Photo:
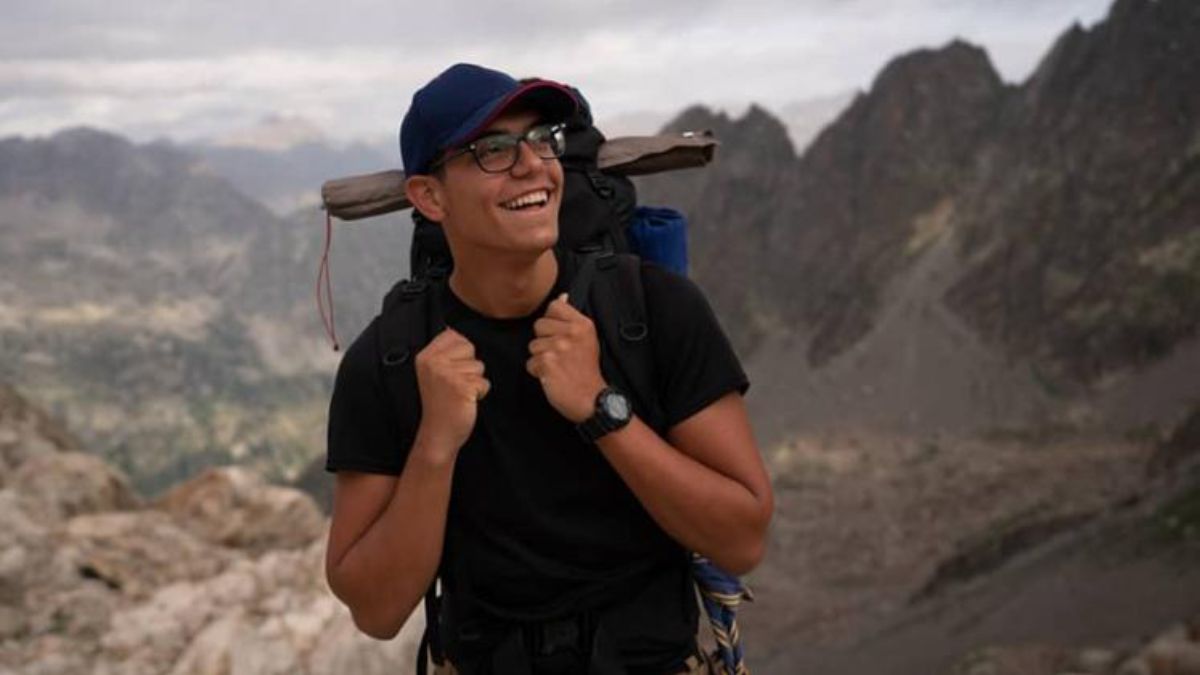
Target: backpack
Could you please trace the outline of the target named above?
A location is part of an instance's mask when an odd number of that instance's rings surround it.
[[[708,134],[628,140],[611,146],[593,123],[585,99],[580,111],[567,122],[567,149],[561,160],[564,172],[562,214],[558,247],[568,262],[570,304],[594,319],[601,345],[601,370],[630,395],[640,416],[652,428],[664,434],[665,415],[658,401],[638,252],[681,273],[686,272],[686,223],[679,212],[637,206],[635,187],[627,176],[708,164],[717,144]],[[384,382],[402,428],[416,429],[420,420],[420,405],[400,405],[401,393],[417,390],[414,356],[444,328],[443,295],[453,263],[442,229],[413,209],[414,228],[410,252],[410,278],[397,283],[383,299],[379,326]],[[730,673],[746,673],[734,614],[739,600],[752,598],[740,581],[693,553],[693,571],[726,669]],[[394,172],[327,183],[322,191],[328,212],[355,219],[407,207]],[[441,666],[445,660],[439,619],[441,602],[436,578],[425,596],[426,627],[417,654],[417,673],[425,675],[428,659]],[[348,199],[355,181],[375,180],[368,198]]]

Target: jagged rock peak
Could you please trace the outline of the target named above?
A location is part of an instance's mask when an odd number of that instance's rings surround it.
[[[1192,0],[1116,0],[1104,20],[1088,29],[1075,23],[1060,36],[1036,68],[1026,87],[1032,90],[1065,88],[1076,81],[1081,75],[1096,74],[1105,80],[1114,75],[1126,74],[1136,80],[1164,69],[1169,70],[1182,59],[1195,62],[1197,50],[1187,48],[1200,33],[1200,4]]]
[[[996,90],[1002,88],[1002,81],[984,49],[956,38],[943,47],[936,49],[919,49],[900,56],[889,62],[874,80],[871,89],[871,96],[886,95],[892,92],[902,92],[927,93],[926,98],[933,96],[950,95],[956,98],[955,92],[966,89]]]
[[[668,133],[686,131],[694,131],[710,129],[715,132],[725,129],[732,123],[728,115],[723,111],[715,111],[708,107],[701,104],[695,104],[686,108],[663,127],[663,131]]]
[[[795,152],[784,123],[760,105],[752,103],[742,117],[732,118],[724,111],[715,111],[703,105],[694,105],[686,109],[664,127],[664,132],[675,132],[708,130],[727,145],[722,154],[734,150],[734,146],[753,149],[757,152],[766,152],[776,159],[795,159]]]

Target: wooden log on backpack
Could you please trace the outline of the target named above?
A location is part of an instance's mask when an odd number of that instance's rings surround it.
[[[703,167],[713,160],[718,141],[708,132],[688,132],[681,134],[619,137],[607,140],[600,146],[597,156],[597,165],[602,171],[618,175],[635,176],[689,168]],[[321,194],[324,207],[330,215],[346,221],[356,220],[410,208],[404,189],[405,174],[398,169],[329,180],[322,185]]]

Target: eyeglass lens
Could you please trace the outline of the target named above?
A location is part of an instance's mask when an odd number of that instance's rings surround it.
[[[537,156],[543,159],[552,159],[562,155],[565,144],[565,136],[560,125],[543,125],[532,128],[523,135],[501,134],[485,137],[472,144],[471,149],[480,167],[486,172],[502,172],[511,169],[517,162],[519,155],[519,145],[522,140],[526,142]]]

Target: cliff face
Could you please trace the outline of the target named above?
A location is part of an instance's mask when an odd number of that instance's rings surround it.
[[[944,325],[947,342],[1008,361],[1012,372],[1033,373],[1029,386],[1051,397],[1080,394],[1175,355],[1195,341],[1200,318],[1200,87],[1200,5],[1186,0],[1128,0],[1115,4],[1107,19],[1088,30],[1075,26],[1063,34],[1028,81],[1016,87],[1002,83],[981,49],[959,42],[902,56],[884,67],[872,85],[796,159],[763,111],[755,109],[738,121],[696,108],[682,115],[671,128],[713,129],[723,142],[716,164],[703,172],[646,178],[639,184],[644,202],[678,205],[693,221],[694,274],[711,296],[744,358],[782,360],[776,367],[808,378],[858,347],[860,361],[926,339],[910,332],[867,340],[904,303]],[[803,369],[787,365],[798,351],[758,353],[768,339],[801,347]],[[937,369],[904,377],[937,378]],[[966,385],[991,388],[994,377]]]
[[[957,42],[939,50],[914,52],[887,65],[866,95],[860,95],[840,117],[820,134],[801,159],[795,157],[782,125],[757,107],[738,121],[700,109],[688,110],[668,127],[673,130],[712,129],[722,143],[717,165],[702,172],[646,178],[639,185],[644,202],[680,205],[694,223],[694,274],[730,325],[736,345],[749,354],[764,334],[793,329],[812,337],[807,357],[818,367],[864,335],[883,300],[883,288],[948,216],[948,200],[963,186],[975,149],[989,131],[1005,89],[981,49]]]
[[[1107,20],[1087,31],[1076,26],[1063,35],[1033,75],[1006,103],[994,141],[982,147],[973,180],[962,196],[958,221],[969,269],[948,293],[947,300],[974,328],[1014,353],[1032,357],[1047,372],[1071,381],[1092,381],[1119,370],[1159,359],[1195,333],[1200,322],[1200,87],[1200,5],[1185,0],[1139,1],[1116,2]]]

